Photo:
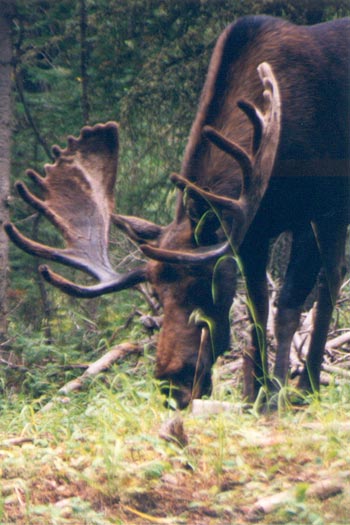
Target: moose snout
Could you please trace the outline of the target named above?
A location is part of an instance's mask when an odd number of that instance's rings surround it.
[[[168,408],[177,409],[182,410],[188,407],[192,399],[192,388],[170,384],[169,386],[165,386],[161,388],[162,393],[166,396],[165,405]]]
[[[194,375],[190,380],[188,377],[188,373],[186,370],[186,380],[185,378],[181,381],[181,373],[179,374],[180,378],[163,380],[163,383],[161,389],[162,394],[166,397],[165,406],[169,408],[176,408],[182,410],[188,407],[192,400],[195,399],[210,395],[212,390],[212,384],[210,371],[203,373],[199,376]]]

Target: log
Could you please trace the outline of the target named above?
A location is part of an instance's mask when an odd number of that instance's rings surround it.
[[[344,485],[340,479],[325,479],[314,483],[307,489],[306,493],[307,497],[311,497],[323,500],[333,497],[341,493],[344,489]]]
[[[251,509],[247,509],[247,519],[250,521],[255,521],[264,515],[272,512],[284,504],[288,503],[293,500],[294,496],[294,491],[290,489],[272,495],[261,498],[257,501],[256,501]]]
[[[210,400],[194,399],[192,402],[192,415],[196,417],[202,416],[206,416],[218,414],[225,412],[238,413],[242,413],[245,407],[243,403],[238,405],[227,401]]]

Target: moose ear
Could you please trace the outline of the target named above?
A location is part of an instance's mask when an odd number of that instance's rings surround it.
[[[137,217],[131,216],[127,216],[116,214],[111,214],[111,221],[115,226],[121,230],[131,239],[141,244],[147,243],[150,241],[157,241],[163,232],[164,228],[151,222]]]

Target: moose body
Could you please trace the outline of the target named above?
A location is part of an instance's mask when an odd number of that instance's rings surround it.
[[[279,295],[275,327],[277,350],[272,386],[285,384],[288,374],[290,345],[306,298],[319,278],[318,299],[309,351],[299,384],[302,390],[317,391],[324,348],[333,308],[345,270],[345,243],[349,220],[350,68],[350,19],[343,19],[312,26],[297,26],[277,18],[257,16],[239,19],[222,33],[214,49],[197,114],[190,133],[180,175],[173,175],[172,180],[180,188],[173,222],[164,228],[142,219],[112,214],[112,222],[139,243],[150,260],[140,268],[122,276],[113,273],[108,264],[108,271],[98,271],[89,264],[39,248],[37,243],[24,238],[11,224],[7,228],[9,235],[23,249],[85,270],[106,283],[84,288],[70,283],[45,267],[42,271],[47,279],[68,293],[87,296],[119,290],[145,280],[152,284],[164,309],[164,319],[157,347],[156,377],[170,381],[173,395],[182,409],[193,399],[209,393],[211,388],[211,368],[217,357],[229,348],[229,313],[235,292],[236,270],[230,255],[239,253],[251,306],[250,313],[253,323],[251,342],[244,351],[244,398],[254,401],[268,369],[265,339],[268,305],[266,274],[270,241],[286,230],[292,232],[291,255],[283,286]],[[84,128],[72,151],[86,148],[87,139],[101,143],[101,128]],[[20,184],[22,196],[52,220],[50,212]],[[108,141],[112,142],[116,132],[112,125],[107,124]],[[63,163],[66,149],[56,154]]]

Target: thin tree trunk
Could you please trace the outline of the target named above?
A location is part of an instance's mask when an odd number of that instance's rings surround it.
[[[41,145],[49,159],[53,160],[53,156],[51,152],[51,148],[42,135],[34,119],[33,119],[29,104],[26,99],[23,84],[22,72],[21,67],[21,57],[23,52],[21,48],[23,41],[24,30],[23,25],[23,21],[19,19],[19,34],[18,41],[14,43],[15,54],[15,58],[14,77],[18,95],[23,107],[28,123],[31,127],[38,142]],[[2,1],[0,0],[0,6]]]
[[[88,65],[88,49],[86,35],[87,37],[87,29],[88,25],[87,20],[87,8],[85,0],[80,0],[80,52],[81,72],[82,94],[82,106],[83,120],[86,125],[89,121],[89,114],[90,108],[88,96],[88,82],[89,80],[87,71]]]
[[[8,9],[9,3],[0,1],[0,111],[0,343],[5,340],[7,328],[7,303],[6,299],[7,285],[8,261],[8,240],[3,228],[3,224],[9,219],[8,200],[10,188],[10,151],[11,129],[11,69],[12,65],[11,24],[11,18]]]

